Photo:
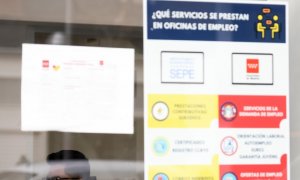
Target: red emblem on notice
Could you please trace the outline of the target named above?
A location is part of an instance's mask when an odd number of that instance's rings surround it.
[[[49,60],[43,60],[42,63],[42,67],[45,68],[49,68]]]
[[[104,65],[104,61],[102,60],[100,60],[99,63],[102,67]]]

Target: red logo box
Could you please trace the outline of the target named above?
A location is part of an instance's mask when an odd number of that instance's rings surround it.
[[[43,60],[42,63],[42,67],[45,68],[49,68],[49,60]]]
[[[259,73],[259,59],[247,59],[247,73]]]

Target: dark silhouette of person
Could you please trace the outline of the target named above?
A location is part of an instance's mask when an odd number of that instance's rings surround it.
[[[47,177],[44,179],[49,180],[95,180],[96,178],[90,176],[90,165],[88,160],[84,154],[78,151],[74,150],[63,150],[49,154],[47,158],[47,162],[49,165],[49,171]]]

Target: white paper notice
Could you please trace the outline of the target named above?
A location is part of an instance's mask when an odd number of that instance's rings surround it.
[[[51,130],[69,132],[111,133],[129,134],[133,133],[134,97],[134,50],[121,48],[107,48],[53,45],[43,45],[23,44],[22,59],[22,130],[27,131],[46,131]]]

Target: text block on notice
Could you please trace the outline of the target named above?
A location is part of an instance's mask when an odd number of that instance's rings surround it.
[[[22,51],[22,118],[22,130],[29,131],[52,131],[100,133],[115,133],[128,134],[133,133],[134,97],[134,49],[114,48],[84,47],[76,46],[45,45],[29,44],[24,44]]]

